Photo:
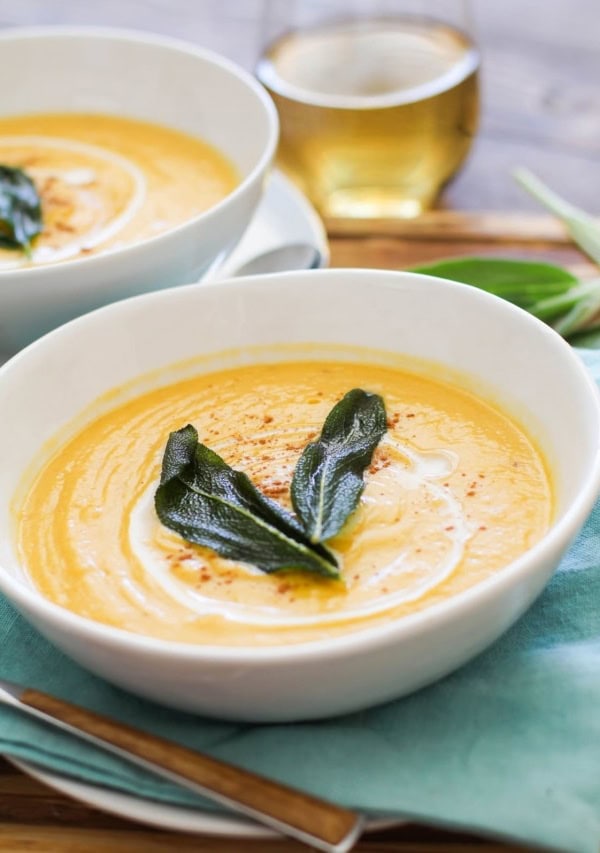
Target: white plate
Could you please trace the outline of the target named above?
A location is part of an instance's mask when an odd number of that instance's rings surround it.
[[[194,809],[136,797],[116,790],[93,785],[42,768],[34,764],[5,756],[8,761],[24,772],[51,788],[86,804],[115,815],[160,828],[186,832],[235,838],[260,838],[275,837],[275,833],[248,820],[225,814],[204,812]]]
[[[323,255],[323,265],[327,266],[329,259],[329,251],[325,229],[317,213],[305,197],[288,178],[278,171],[274,171],[270,176],[264,195],[248,228],[237,247],[225,262],[217,265],[203,278],[204,281],[216,278],[225,278],[232,274],[238,267],[256,255],[287,243],[305,242],[314,245]]]
[[[93,807],[112,814],[163,829],[231,838],[260,839],[279,837],[277,833],[244,818],[226,814],[212,813],[136,797],[115,790],[92,785],[40,768],[36,765],[7,756],[7,760],[22,771],[55,790]],[[369,832],[400,825],[403,821],[386,819],[368,820],[365,831]]]

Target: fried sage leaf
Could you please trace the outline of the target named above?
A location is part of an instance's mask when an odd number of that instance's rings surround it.
[[[23,250],[29,257],[31,253],[31,240],[42,231],[42,214],[40,198],[34,184],[26,173],[20,169],[0,164],[0,246]]]
[[[374,451],[387,429],[385,405],[381,396],[353,388],[331,411],[325,422],[319,439],[306,447],[297,463],[291,486],[293,507],[312,543],[324,543],[338,533],[357,506],[364,487],[363,472],[371,462]]]
[[[210,548],[224,557],[249,563],[268,573],[286,569],[305,570],[333,578],[340,577],[336,559],[324,547],[312,545],[293,516],[261,493],[244,473],[232,469],[220,456],[198,441],[197,431],[191,424],[170,435],[164,455],[160,484],[155,496],[155,508],[161,522],[190,542]]]

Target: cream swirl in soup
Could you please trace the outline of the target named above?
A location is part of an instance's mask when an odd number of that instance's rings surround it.
[[[542,456],[526,433],[508,415],[466,390],[431,377],[381,365],[323,361],[257,365],[202,375],[145,394],[97,418],[60,448],[38,474],[19,511],[18,535],[20,554],[36,585],[48,598],[84,616],[147,635],[193,643],[248,646],[293,643],[327,637],[398,618],[448,598],[499,571],[541,538],[552,518],[552,488]],[[153,502],[167,435],[190,421],[198,429],[200,440],[218,452],[231,466],[245,471],[265,494],[290,508],[289,486],[296,462],[305,445],[317,435],[330,408],[347,391],[356,385],[383,396],[389,425],[365,475],[365,488],[358,508],[341,532],[328,543],[340,561],[342,582],[296,571],[266,574],[255,567],[225,559],[206,548],[190,544],[159,522]]]
[[[15,251],[0,249],[0,270],[68,260],[110,250],[147,239],[181,224],[208,209],[227,195],[240,182],[236,170],[222,154],[202,140],[166,127],[122,117],[73,113],[24,116],[0,119],[0,164],[22,168],[33,181],[41,198],[44,229],[34,242],[31,259]]]

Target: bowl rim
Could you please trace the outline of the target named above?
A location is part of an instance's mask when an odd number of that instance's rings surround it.
[[[267,91],[253,75],[231,60],[215,51],[194,44],[186,40],[142,30],[107,26],[92,26],[49,25],[41,26],[10,27],[0,32],[0,43],[22,39],[49,40],[56,38],[90,38],[106,42],[115,41],[145,44],[151,47],[165,48],[204,60],[241,81],[263,106],[268,126],[268,140],[263,152],[250,172],[228,193],[220,201],[193,217],[163,232],[123,246],[89,255],[52,263],[0,270],[0,281],[19,275],[19,287],[28,279],[34,279],[55,268],[79,271],[82,265],[99,264],[115,257],[122,258],[135,253],[139,248],[158,247],[164,242],[199,225],[235,204],[239,198],[245,194],[250,186],[267,171],[274,158],[279,139],[279,120],[277,110]]]
[[[590,513],[600,492],[600,391],[588,370],[569,344],[552,329],[537,318],[501,298],[469,285],[408,271],[357,269],[325,269],[248,276],[241,282],[235,278],[143,294],[104,306],[51,331],[25,348],[0,368],[0,384],[4,373],[14,363],[20,362],[30,352],[44,346],[46,340],[60,336],[65,328],[97,322],[97,316],[121,311],[142,300],[178,299],[180,295],[207,289],[235,289],[259,282],[270,287],[280,287],[282,282],[297,280],[299,287],[308,275],[326,280],[340,275],[358,280],[368,275],[371,292],[374,277],[395,290],[400,281],[417,281],[420,287],[443,287],[469,294],[468,298],[491,305],[507,315],[518,315],[549,340],[589,392],[590,414],[595,421],[597,436],[595,452],[578,492],[563,514],[534,546],[494,574],[470,587],[420,611],[366,628],[353,630],[335,637],[283,645],[249,647],[196,644],[161,639],[132,632],[83,617],[47,599],[35,588],[16,578],[0,565],[0,591],[35,619],[42,632],[47,625],[61,632],[69,631],[112,650],[125,649],[132,653],[146,653],[163,660],[174,659],[203,663],[278,665],[282,662],[306,662],[314,659],[333,660],[368,652],[428,633],[458,619],[473,607],[482,608],[535,570],[537,566],[567,547]]]

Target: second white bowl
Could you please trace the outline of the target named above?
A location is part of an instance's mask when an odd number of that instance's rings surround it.
[[[0,272],[0,351],[11,352],[63,322],[99,306],[135,294],[197,280],[216,258],[232,250],[247,226],[262,193],[265,177],[276,148],[278,136],[277,112],[267,93],[249,74],[218,55],[175,40],[135,32],[86,28],[11,29],[0,34],[0,57],[5,67],[20,69],[2,93],[2,116],[55,112],[104,113],[153,122],[197,136],[219,149],[238,169],[242,181],[226,198],[200,215],[156,237],[113,251],[81,259]]]

